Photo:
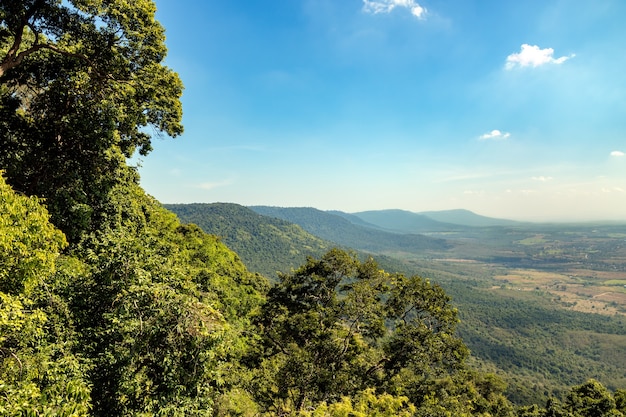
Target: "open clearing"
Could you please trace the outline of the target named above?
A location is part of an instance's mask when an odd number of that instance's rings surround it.
[[[503,283],[499,286],[494,286],[494,289],[502,289],[528,291],[542,291],[552,295],[554,301],[567,309],[583,312],[610,315],[626,315],[626,288],[622,285],[614,285],[623,280],[623,273],[602,271],[580,270],[563,273],[548,272],[529,269],[516,269],[506,273],[494,276],[497,281]],[[615,284],[606,286],[606,282]]]

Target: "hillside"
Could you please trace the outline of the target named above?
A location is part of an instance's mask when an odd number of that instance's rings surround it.
[[[352,223],[342,216],[312,208],[286,208],[262,206],[252,206],[251,209],[260,214],[285,220],[297,224],[310,233],[323,239],[335,242],[340,245],[367,252],[381,254],[389,254],[399,252],[417,254],[422,254],[434,250],[439,251],[449,249],[449,244],[444,240],[416,234],[403,234],[374,229],[358,224]]]
[[[277,271],[287,272],[303,263],[309,255],[317,257],[336,245],[312,235],[293,223],[279,219],[261,215],[246,207],[230,203],[214,203],[212,204],[166,204],[165,207],[178,215],[182,222],[196,224],[206,232],[219,236],[226,245],[238,254],[249,270],[259,272],[271,279],[275,279]]]

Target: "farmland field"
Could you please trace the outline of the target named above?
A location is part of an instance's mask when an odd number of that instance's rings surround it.
[[[509,228],[479,228],[441,236],[455,243],[452,250],[426,254],[394,253],[389,254],[422,266],[428,265],[430,270],[449,271],[461,279],[469,275],[482,280],[491,280],[491,290],[531,291],[544,293],[555,303],[564,309],[608,315],[626,315],[626,225],[528,225],[523,227]]]

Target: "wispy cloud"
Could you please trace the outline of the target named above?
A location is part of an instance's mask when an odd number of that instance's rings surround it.
[[[479,137],[479,139],[484,140],[499,140],[506,139],[510,137],[510,133],[508,132],[503,132],[499,130],[496,129],[484,134]]]
[[[624,157],[626,154],[624,152],[616,150],[617,151],[612,151],[610,155],[614,157]]]
[[[553,180],[553,177],[547,176],[534,176],[536,177],[532,177],[532,180],[543,182],[547,182]]]
[[[368,13],[376,14],[383,13],[389,13],[398,7],[405,8],[409,10],[411,14],[420,19],[424,19],[427,12],[426,9],[414,0],[363,0],[363,10]]]
[[[508,70],[518,67],[527,67],[529,66],[536,67],[547,64],[561,64],[575,56],[574,54],[567,56],[563,56],[558,58],[554,58],[554,48],[547,48],[541,49],[536,45],[522,44],[520,53],[513,53],[507,57],[505,68]]]
[[[477,195],[481,196],[485,194],[485,191],[481,190],[466,190],[462,193],[465,195]]]
[[[232,184],[234,182],[231,180],[222,180],[224,181],[212,182],[205,182],[201,183],[193,184],[189,187],[205,190],[210,190],[221,187],[227,186]]]

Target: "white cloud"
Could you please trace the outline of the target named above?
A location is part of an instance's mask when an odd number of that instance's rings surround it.
[[[575,56],[574,54],[557,58],[553,57],[555,51],[551,48],[540,49],[537,45],[522,44],[520,53],[513,53],[507,57],[505,68],[509,70],[515,68],[516,66],[523,67],[527,67],[529,66],[536,67],[547,64],[562,64],[567,60]]]
[[[503,132],[499,130],[495,129],[488,133],[481,135],[480,138],[482,140],[493,140],[506,139],[510,137],[510,133],[506,132]]]
[[[618,150],[611,152],[611,154],[609,155],[616,157],[624,157],[625,155],[625,153],[621,151],[616,151]]]
[[[547,176],[541,176],[537,177],[532,177],[533,180],[538,181],[545,182],[553,180],[553,177]]]
[[[416,17],[422,19],[425,17],[427,10],[414,0],[363,0],[363,10],[368,13],[376,14],[381,13],[389,13],[397,7],[402,7],[408,9]]]

